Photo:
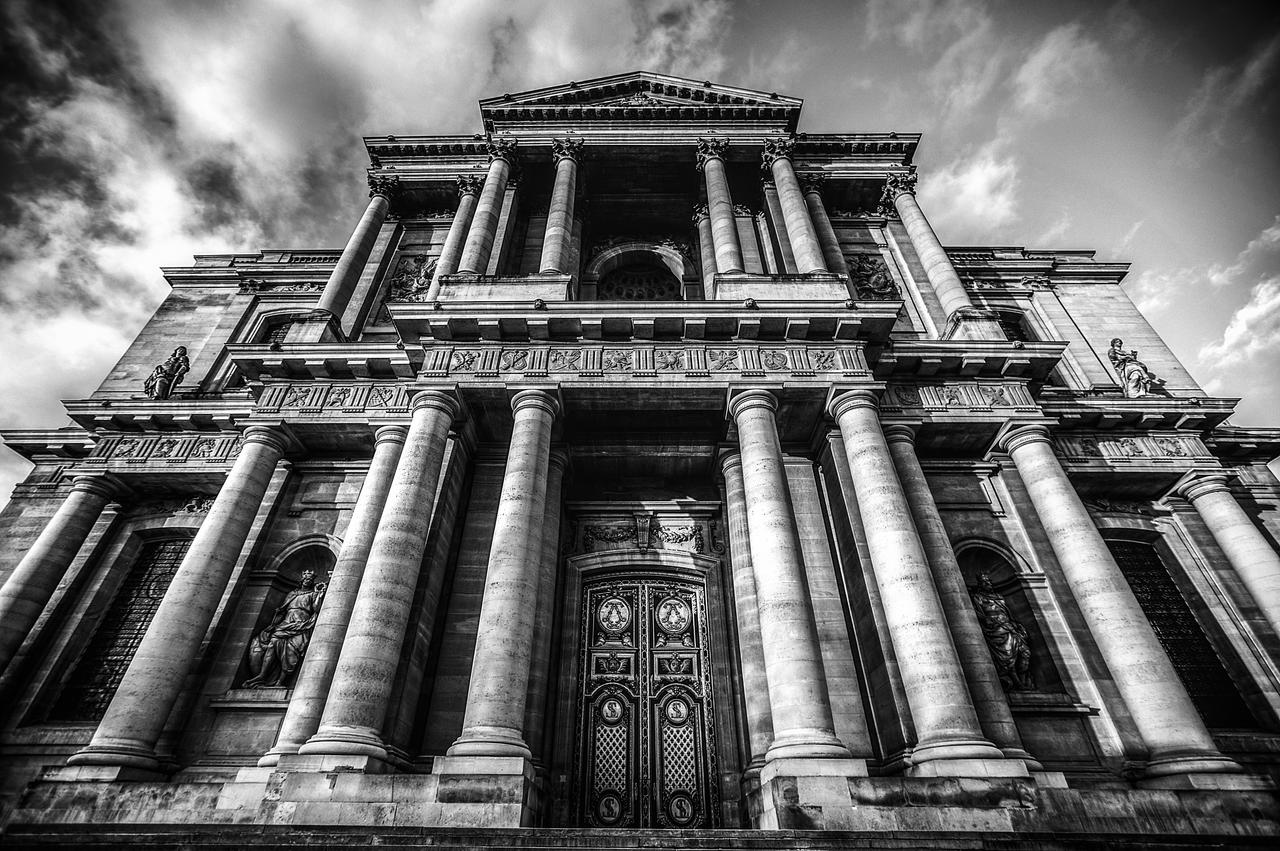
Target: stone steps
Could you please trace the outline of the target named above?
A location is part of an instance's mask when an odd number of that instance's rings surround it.
[[[477,829],[472,828],[312,830],[262,827],[210,828],[118,826],[113,828],[62,825],[56,826],[24,826],[0,836],[0,845],[9,851],[57,848],[94,849],[201,849],[230,848],[279,849],[424,848],[440,851],[487,849],[517,849],[521,851],[547,851],[570,848],[601,849],[757,849],[763,851],[778,849],[905,851],[909,849],[948,849],[1053,851],[1156,848],[1274,848],[1274,838],[1159,835],[982,834],[950,832],[753,831],[749,830],[680,831],[676,830]]]

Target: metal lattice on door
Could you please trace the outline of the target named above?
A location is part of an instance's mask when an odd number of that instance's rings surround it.
[[[590,827],[712,828],[718,821],[704,589],[700,583],[654,576],[603,577],[586,583],[583,590],[581,675],[579,695],[579,822]]]

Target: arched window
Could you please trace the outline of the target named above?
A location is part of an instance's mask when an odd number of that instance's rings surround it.
[[[620,266],[606,273],[598,283],[597,296],[598,300],[632,300],[665,301],[682,299],[680,281],[662,264],[655,261],[651,263],[632,263]]]
[[[1257,724],[1225,666],[1198,622],[1155,547],[1147,542],[1128,540],[1108,540],[1107,545],[1135,595],[1154,632],[1207,726],[1214,728],[1256,728]]]

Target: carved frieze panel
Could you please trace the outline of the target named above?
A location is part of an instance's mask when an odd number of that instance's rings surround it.
[[[514,346],[457,345],[433,347],[427,351],[421,374],[428,377],[487,378],[504,375],[620,377],[641,376],[721,377],[756,376],[773,373],[805,377],[826,373],[867,376],[868,368],[860,346],[813,346],[798,344],[744,345],[726,344],[595,346],[520,345]]]
[[[214,497],[210,495],[197,494],[189,496],[169,497],[143,500],[130,506],[130,512],[137,514],[176,514],[201,515],[206,514],[213,505]]]
[[[160,464],[169,465],[214,463],[219,464],[225,463],[237,455],[240,439],[238,435],[196,436],[167,436],[120,435],[103,438],[95,447],[85,464],[152,465]]]
[[[1145,460],[1166,462],[1209,457],[1210,453],[1198,437],[1191,435],[1176,434],[1168,435],[1101,433],[1072,433],[1055,435],[1055,444],[1062,456],[1075,461],[1107,461],[1124,460],[1140,463]]]
[[[672,515],[656,515],[650,512],[620,512],[608,515],[582,516],[575,524],[576,551],[585,553],[624,549],[673,549],[700,554],[706,552],[711,530],[706,528],[707,521]]]
[[[286,410],[364,413],[369,412],[402,412],[407,410],[409,401],[405,387],[399,384],[367,382],[332,383],[300,382],[272,384],[266,387],[256,407],[257,412],[272,412]]]
[[[949,382],[933,384],[894,384],[887,389],[881,402],[881,409],[889,410],[921,409],[931,411],[961,410],[966,411],[987,411],[1036,410],[1036,403],[1024,384],[1015,383],[965,382]]]

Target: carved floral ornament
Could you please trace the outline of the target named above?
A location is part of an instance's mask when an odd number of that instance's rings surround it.
[[[700,522],[665,524],[652,514],[638,514],[626,520],[601,520],[582,523],[580,527],[579,546],[582,552],[594,552],[630,548],[651,549],[673,549],[696,553],[704,553],[706,549],[703,526]]]
[[[371,174],[368,179],[370,197],[380,196],[392,201],[402,189],[399,176]]]
[[[478,175],[460,175],[457,179],[458,194],[461,196],[466,195],[478,195],[482,190],[485,180],[484,176]]]
[[[724,139],[708,138],[698,138],[696,152],[698,170],[702,170],[709,159],[723,159],[728,147],[728,141]]]
[[[552,140],[552,160],[557,163],[562,159],[570,159],[577,163],[581,163],[584,144],[583,140],[567,138]]]
[[[777,159],[792,159],[795,144],[795,140],[791,138],[774,138],[765,140],[762,155],[762,162],[766,168],[771,167]]]
[[[491,137],[486,140],[486,149],[491,160],[501,159],[512,165],[517,163],[516,150],[519,141],[513,137],[504,136],[502,137]]]
[[[896,208],[894,202],[900,194],[915,194],[918,176],[913,165],[910,171],[904,173],[890,174],[886,179],[885,186],[880,200],[878,212],[882,215],[896,215]]]

